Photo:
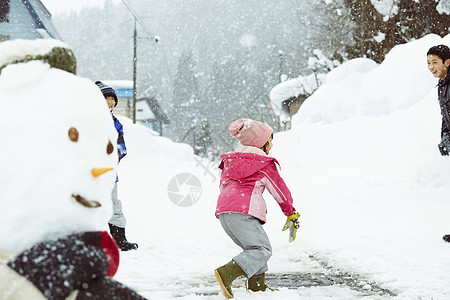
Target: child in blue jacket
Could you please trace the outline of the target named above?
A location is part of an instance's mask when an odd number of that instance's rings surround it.
[[[112,191],[113,211],[113,215],[109,222],[110,232],[120,249],[123,251],[133,250],[138,248],[138,244],[128,242],[125,235],[126,218],[125,217],[122,210],[122,204],[118,197],[117,187],[118,177],[116,174],[116,179],[114,187]],[[119,161],[127,154],[127,152],[123,135],[123,126],[117,118],[112,114],[114,107],[118,104],[118,99],[114,89],[98,80],[95,84],[99,87],[105,98],[113,119],[115,127],[118,133],[117,145]]]

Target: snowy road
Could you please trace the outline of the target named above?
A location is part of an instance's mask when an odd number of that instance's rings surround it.
[[[358,276],[359,275],[344,273],[337,269],[331,268],[314,256],[302,256],[299,261],[287,262],[274,257],[274,262],[279,270],[285,269],[284,264],[303,265],[309,272],[297,272],[267,273],[267,279],[268,285],[276,290],[272,292],[250,294],[246,292],[244,279],[238,279],[235,283],[234,292],[236,299],[380,299],[394,299],[396,294]],[[174,250],[165,251],[166,255],[159,255],[155,258],[149,258],[153,255],[151,247],[142,250],[123,254],[122,259],[121,272],[117,278],[139,290],[140,293],[150,299],[225,299],[219,292],[219,287],[212,273],[207,271],[188,274],[181,271],[176,260],[171,259]],[[180,274],[174,274],[167,276],[169,269],[180,270]],[[172,262],[158,267],[158,270],[151,266],[160,265],[159,261]],[[184,268],[191,267],[188,261]]]

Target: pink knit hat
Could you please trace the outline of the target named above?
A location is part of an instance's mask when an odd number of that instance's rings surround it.
[[[271,127],[265,123],[260,122],[249,119],[240,119],[233,122],[229,125],[229,134],[238,139],[242,145],[247,146],[253,146],[259,148],[263,147],[269,139],[273,132]]]

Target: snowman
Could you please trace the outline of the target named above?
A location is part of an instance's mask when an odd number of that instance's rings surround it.
[[[118,271],[119,253],[116,245],[105,229],[112,214],[111,190],[115,181],[115,170],[117,166],[116,131],[104,98],[97,86],[90,80],[75,75],[76,63],[72,52],[64,42],[48,39],[4,41],[0,43],[0,128],[1,132],[0,165],[0,299],[145,299],[135,292],[111,278]]]

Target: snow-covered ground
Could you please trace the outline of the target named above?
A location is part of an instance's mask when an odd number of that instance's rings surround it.
[[[450,232],[450,159],[439,155],[438,148],[441,118],[437,101],[436,79],[427,71],[426,52],[430,46],[443,43],[450,45],[450,35],[443,39],[434,34],[416,41],[395,47],[380,66],[363,59],[352,60],[329,73],[325,84],[308,99],[293,120],[292,130],[275,134],[272,155],[280,161],[282,175],[292,192],[297,210],[301,213],[300,226],[296,241],[288,243],[288,233],[280,231],[286,219],[268,194],[268,221],[265,227],[274,249],[269,265],[269,274],[276,277],[282,274],[317,274],[325,276],[343,275],[352,278],[353,282],[327,286],[283,287],[273,292],[247,294],[242,282],[234,291],[236,299],[450,299],[450,246],[441,240],[442,235]],[[115,278],[132,287],[150,299],[224,299],[212,271],[241,251],[224,233],[214,215],[218,189],[218,172],[214,165],[204,161],[200,164],[189,147],[152,134],[145,128],[122,117],[129,154],[119,165],[119,193],[128,220],[127,231],[128,240],[140,243],[137,251],[121,252],[121,264]],[[174,204],[168,190],[173,190],[172,178],[181,173],[193,174],[201,183],[201,194],[195,204],[184,208]],[[190,195],[189,186],[180,186],[179,195]]]

